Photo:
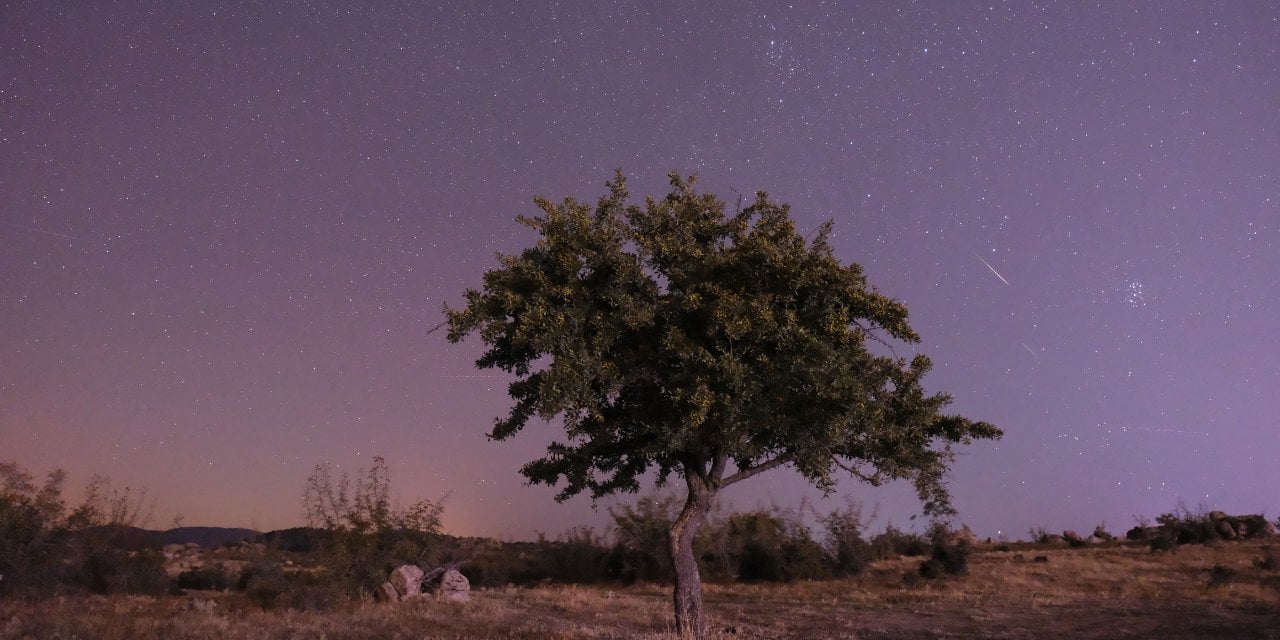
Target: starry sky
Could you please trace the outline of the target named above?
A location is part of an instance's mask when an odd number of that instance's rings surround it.
[[[926,386],[954,394],[954,411],[1002,426],[1006,438],[967,448],[950,480],[962,520],[982,535],[1024,536],[1031,527],[1121,530],[1180,505],[1279,515],[1280,369],[1280,12],[1272,2],[666,2],[9,2],[0,7],[0,456],[41,472],[65,467],[74,486],[95,472],[151,493],[157,529],[181,512],[186,524],[276,528],[301,525],[303,484],[317,462],[352,472],[385,455],[397,501],[446,498],[446,531],[516,539],[607,522],[607,507],[578,498],[557,505],[548,487],[526,487],[516,471],[556,434],[543,424],[504,444],[483,435],[508,406],[503,376],[473,368],[480,343],[449,344],[435,327],[502,252],[516,253],[534,239],[513,217],[534,212],[533,196],[598,198],[616,167],[629,174],[632,193],[663,195],[668,170],[691,174],[728,201],[760,189],[789,204],[803,232],[834,219],[836,254],[861,264],[880,291],[905,302],[935,368]],[[738,508],[811,501],[820,512],[856,498],[902,527],[919,508],[908,488],[846,484],[825,500],[792,471],[776,470],[730,489],[725,500]]]

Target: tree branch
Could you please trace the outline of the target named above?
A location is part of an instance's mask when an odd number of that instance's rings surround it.
[[[723,475],[727,458],[723,453],[714,453],[712,464],[708,478],[709,482],[714,485],[720,486],[720,480]]]
[[[872,475],[868,475],[851,465],[842,462],[833,454],[832,461],[836,467],[873,486],[881,486],[884,480],[881,474],[877,473]]]
[[[724,479],[718,486],[722,488],[785,464],[791,462],[793,458],[790,454],[784,454],[770,460],[740,471]]]

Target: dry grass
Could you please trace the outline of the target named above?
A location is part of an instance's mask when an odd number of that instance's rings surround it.
[[[1122,546],[1088,549],[1043,549],[1008,552],[981,551],[972,555],[969,577],[909,583],[902,576],[915,571],[919,558],[876,563],[862,576],[848,580],[777,585],[710,585],[705,596],[710,622],[717,638],[851,638],[874,639],[955,638],[1232,638],[1280,638],[1280,571],[1256,565],[1267,552],[1262,544],[1244,543],[1182,548],[1170,553],[1151,553],[1144,547]],[[672,638],[669,589],[655,585],[625,588],[550,586],[531,589],[508,588],[476,592],[470,604],[430,600],[398,605],[355,603],[330,612],[262,611],[237,594],[198,594],[182,598],[92,597],[53,600],[40,603],[0,603],[0,638],[99,638],[252,639],[495,638],[548,639]],[[1216,565],[1235,570],[1226,585],[1210,586],[1210,569]],[[198,611],[193,605],[200,598],[218,603],[212,611]],[[1049,562],[1033,562],[1036,555],[1047,556]]]

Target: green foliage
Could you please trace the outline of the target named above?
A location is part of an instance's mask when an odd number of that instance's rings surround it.
[[[633,504],[624,504],[608,510],[613,522],[615,545],[611,560],[613,574],[622,582],[668,582],[673,572],[670,556],[666,551],[667,536],[679,508],[678,499],[671,494],[662,497],[650,496],[642,497]]]
[[[800,513],[776,507],[712,516],[700,532],[694,544],[701,574],[712,581],[781,582],[804,579],[828,579],[838,572],[839,562],[823,545],[815,540],[811,529],[803,523]],[[672,573],[669,556],[664,552],[667,533],[680,505],[673,496],[650,497],[611,510],[615,545],[612,555],[611,576],[622,581],[668,582]],[[847,562],[866,563],[866,557]]]
[[[860,574],[865,566],[872,558],[872,547],[864,538],[865,522],[861,506],[851,500],[845,508],[833,510],[821,520],[825,530],[825,548],[833,563],[832,571],[835,576],[840,577]]]
[[[913,482],[926,514],[953,512],[943,477],[954,456],[951,446],[1003,435],[994,425],[943,413],[951,396],[925,393],[921,383],[933,364],[924,354],[907,359],[877,354],[866,341],[915,343],[921,340],[907,322],[907,307],[869,287],[860,265],[838,261],[829,242],[832,224],[824,224],[809,243],[794,226],[789,209],[760,192],[752,204],[729,215],[717,196],[695,192],[694,181],[671,173],[668,196],[631,205],[621,171],[594,208],[568,197],[560,203],[535,199],[543,215],[517,218],[539,236],[536,244],[517,255],[499,256],[500,266],[483,274],[483,290],[467,290],[464,309],[445,309],[451,343],[477,332],[486,347],[476,367],[501,369],[515,376],[507,391],[515,403],[488,434],[497,441],[514,436],[533,419],[562,421],[566,436],[548,445],[545,457],[526,463],[520,471],[532,482],[560,487],[560,501],[587,491],[593,498],[639,490],[640,480],[652,471],[660,484],[675,474],[686,482],[688,501],[670,528],[669,548],[676,573],[675,606],[677,631],[705,638],[698,562],[692,548],[719,489],[777,467],[790,466],[823,491],[832,491],[839,472],[876,484],[901,478]],[[760,547],[743,548],[765,575],[772,575]]]
[[[718,529],[723,531],[729,557],[735,560],[737,579],[743,582],[787,582],[799,579],[824,579],[832,577],[830,565],[821,545],[813,540],[810,529],[804,525],[798,514],[785,512],[775,507],[768,510],[763,509],[742,513],[731,514],[724,522],[713,522],[710,528],[713,532]]]
[[[788,208],[760,193],[751,205],[730,215],[715,195],[696,193],[692,182],[672,173],[670,194],[632,206],[620,173],[594,208],[570,198],[560,203],[537,199],[542,216],[518,218],[540,236],[536,244],[519,254],[500,256],[500,266],[485,273],[483,290],[468,290],[464,309],[446,309],[451,342],[476,332],[487,347],[476,366],[506,370],[517,377],[508,390],[515,404],[489,433],[495,440],[510,438],[534,418],[563,420],[566,438],[550,445],[544,458],[527,463],[521,472],[534,483],[561,484],[561,500],[585,491],[597,496],[638,490],[641,476],[652,469],[662,481],[674,472],[696,476],[711,492],[774,466],[790,465],[823,490],[832,488],[839,470],[873,483],[900,478],[913,481],[928,513],[948,513],[951,504],[941,479],[952,457],[951,444],[1001,436],[995,426],[941,413],[951,397],[925,393],[920,383],[932,364],[919,354],[910,360],[874,354],[866,341],[919,342],[902,304],[870,288],[859,265],[839,262],[828,241],[832,225],[823,225],[809,244],[796,229]]]

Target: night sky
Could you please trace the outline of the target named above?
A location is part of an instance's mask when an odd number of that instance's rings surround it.
[[[518,471],[557,431],[544,424],[507,443],[489,443],[484,434],[508,406],[503,377],[474,369],[478,340],[451,346],[435,327],[502,252],[517,252],[534,239],[513,217],[534,212],[533,196],[597,199],[616,167],[629,174],[632,194],[665,194],[665,173],[678,169],[731,202],[760,189],[789,204],[805,234],[832,218],[837,256],[863,265],[876,288],[906,303],[935,367],[926,387],[954,394],[954,411],[1002,426],[1006,438],[969,447],[952,470],[956,507],[978,534],[1024,537],[1030,527],[1121,530],[1180,505],[1280,515],[1280,392],[1280,11],[1272,2],[830,2],[820,3],[558,2],[432,3],[10,2],[0,11],[0,455],[41,473],[62,466],[78,487],[94,472],[151,492],[157,529],[181,512],[186,524],[274,528],[301,525],[303,484],[316,462],[354,471],[385,455],[399,501],[446,498],[446,530],[514,539],[608,520],[583,497],[558,505],[549,487],[526,488]],[[919,507],[906,487],[871,490],[850,481],[825,500],[792,471],[771,471],[727,492],[733,507],[798,506],[805,496],[822,512],[855,497],[904,528]]]

